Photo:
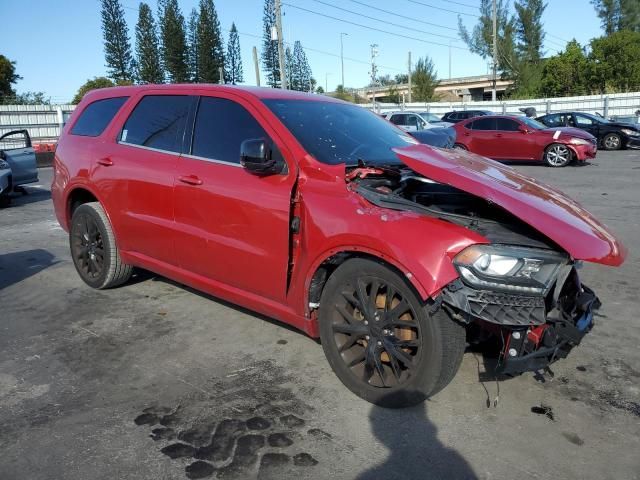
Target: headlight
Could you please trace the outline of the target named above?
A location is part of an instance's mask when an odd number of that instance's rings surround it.
[[[574,145],[590,145],[593,143],[588,140],[582,139],[583,138],[572,137],[569,142],[570,143]]]
[[[465,283],[475,288],[506,291],[514,293],[540,294],[545,295],[552,285],[561,266],[567,263],[568,257],[561,253],[538,249],[504,245],[474,245],[465,249],[455,257],[454,263]]]
[[[0,170],[3,169],[9,169],[10,167],[9,163],[3,160],[0,160]]]
[[[629,136],[640,136],[640,132],[633,130],[625,128],[623,128],[622,127],[621,132]]]

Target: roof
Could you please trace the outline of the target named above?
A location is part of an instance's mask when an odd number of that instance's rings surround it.
[[[343,101],[329,96],[282,89],[277,88],[244,86],[212,84],[205,84],[194,83],[190,84],[153,84],[113,87],[99,89],[90,91],[85,97],[89,97],[95,100],[117,96],[129,96],[146,91],[161,91],[174,92],[184,94],[188,94],[205,91],[216,92],[232,92],[244,96],[250,96],[260,99],[280,99],[314,101],[321,101],[342,103]]]

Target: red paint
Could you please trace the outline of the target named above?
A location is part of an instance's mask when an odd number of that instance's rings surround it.
[[[66,230],[69,226],[71,196],[82,189],[101,202],[110,218],[124,262],[145,268],[221,298],[284,321],[317,337],[316,316],[308,310],[310,282],[318,267],[330,257],[343,251],[372,256],[387,262],[407,277],[422,298],[427,299],[459,276],[450,260],[468,245],[488,242],[485,238],[458,225],[416,213],[387,210],[370,204],[351,189],[346,179],[344,166],[320,164],[302,148],[295,138],[263,104],[261,98],[296,98],[312,101],[338,102],[325,96],[301,94],[277,89],[184,85],[99,89],[88,94],[77,108],[62,134],[56,153],[52,195],[57,219]],[[263,127],[282,153],[288,168],[286,174],[258,177],[237,166],[215,163],[116,143],[117,136],[134,106],[144,94],[183,94],[222,97],[241,103]],[[430,177],[499,202],[546,233],[556,229],[584,245],[575,247],[576,257],[618,265],[624,255],[613,255],[612,248],[622,249],[614,238],[583,209],[556,191],[539,185],[503,166],[471,155],[442,153],[423,145],[400,150],[399,154],[406,164]],[[92,101],[117,95],[130,97],[100,137],[82,137],[68,134],[76,118]],[[293,215],[300,218],[300,231],[292,234],[289,224]]]
[[[545,150],[548,146],[554,143],[566,144],[573,152],[575,157],[578,161],[585,161],[590,158],[595,158],[597,149],[594,137],[586,131],[574,128],[547,128],[540,130],[533,129],[517,117],[509,116],[484,116],[470,119],[457,123],[453,127],[456,131],[456,143],[463,145],[468,151],[493,159],[505,161],[543,161]],[[503,118],[515,121],[523,129],[519,131],[487,130],[471,130],[468,125],[479,118],[494,118],[498,119]],[[587,145],[576,145],[569,142],[573,138],[578,138],[594,142]],[[560,135],[554,138],[554,134],[559,131]]]

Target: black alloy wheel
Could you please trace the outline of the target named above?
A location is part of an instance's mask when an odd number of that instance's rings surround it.
[[[102,235],[96,219],[88,214],[79,214],[75,220],[71,234],[71,248],[74,260],[79,272],[82,277],[94,281],[103,275],[105,266],[105,249]]]

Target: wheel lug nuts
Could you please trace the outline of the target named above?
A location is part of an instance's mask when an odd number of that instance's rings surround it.
[[[381,341],[377,341],[377,345],[380,346],[382,345],[382,342]]]
[[[370,336],[369,335],[365,335],[365,340],[367,340],[367,342],[370,338]]]

